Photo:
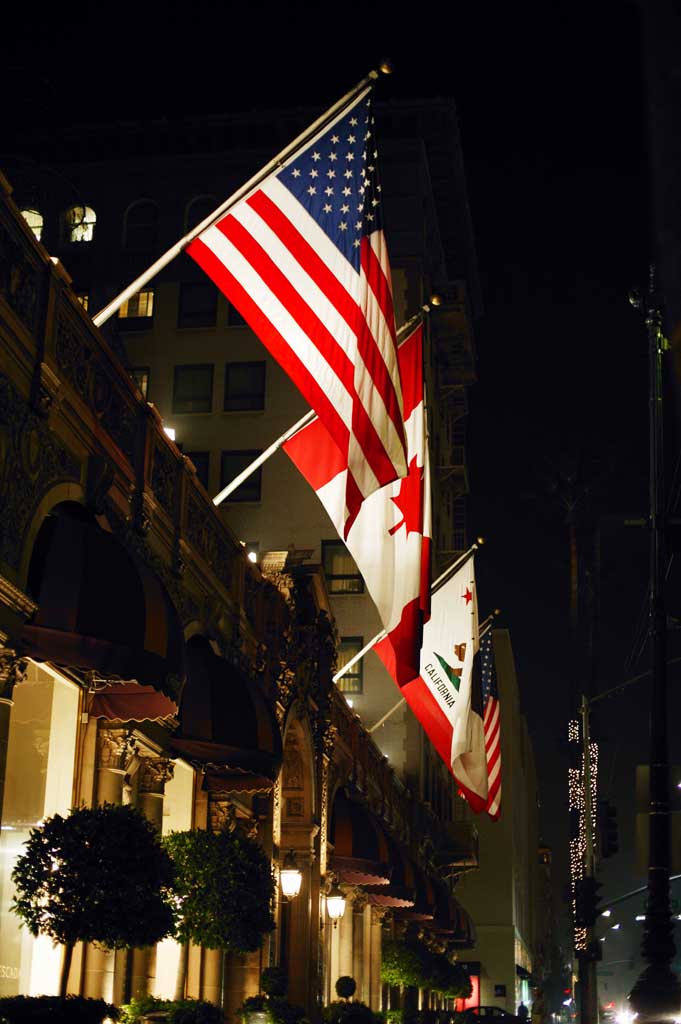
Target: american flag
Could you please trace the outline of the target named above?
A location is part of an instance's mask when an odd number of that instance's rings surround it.
[[[186,249],[238,309],[319,416],[348,465],[345,535],[365,496],[407,473],[406,449],[389,264],[383,229],[383,201],[378,175],[376,141],[369,86],[313,138],[190,244]]]
[[[495,820],[499,818],[501,809],[502,775],[501,744],[501,715],[496,678],[492,640],[492,631],[489,627],[480,641],[480,653],[484,712],[483,723],[488,775],[487,813]]]

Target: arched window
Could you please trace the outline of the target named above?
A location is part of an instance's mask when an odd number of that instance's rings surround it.
[[[124,247],[133,250],[152,250],[156,247],[158,226],[158,207],[152,200],[141,200],[132,204],[126,212],[124,226]]]
[[[96,221],[96,215],[93,209],[87,206],[76,205],[67,210],[65,214],[65,228],[66,240],[72,242],[89,242],[93,240]]]
[[[24,219],[30,228],[37,240],[40,241],[41,239],[44,223],[43,215],[37,209],[22,209],[21,213]]]
[[[192,229],[213,212],[219,204],[218,200],[212,195],[200,195],[190,200],[186,207],[185,216],[185,230],[188,231]]]

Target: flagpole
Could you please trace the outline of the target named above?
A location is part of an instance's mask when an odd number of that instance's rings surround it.
[[[215,506],[219,505],[239,486],[266,461],[301,429],[318,416],[311,409],[307,414],[280,436],[212,499]],[[430,312],[430,306],[426,304],[422,306],[420,311],[403,324],[397,332],[397,339],[401,338],[422,318],[424,313]]]
[[[223,501],[235,490],[266,461],[288,440],[316,417],[316,413],[310,409],[305,415],[277,439],[213,498],[213,504],[217,506]]]
[[[435,593],[451,576],[461,566],[475,553],[484,542],[483,538],[479,537],[475,543],[446,569],[431,585],[431,595]],[[344,675],[381,640],[387,636],[387,632],[383,630],[375,636],[332,677],[334,684]]]
[[[183,251],[188,244],[258,185],[292,154],[306,142],[364,89],[371,87],[381,72],[388,75],[391,71],[388,64],[382,63],[379,70],[373,70],[342,97],[257,173],[220,205],[216,209],[161,256],[146,270],[105,306],[93,318],[93,323],[99,327],[104,323],[133,295]]]

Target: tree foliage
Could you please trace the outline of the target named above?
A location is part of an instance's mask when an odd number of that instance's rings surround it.
[[[208,948],[242,953],[257,950],[265,933],[274,929],[275,923],[272,911],[274,896],[274,880],[270,862],[260,845],[235,831],[224,830],[215,833],[200,829],[181,832],[173,832],[163,840],[175,867],[174,890],[177,908],[176,938],[182,942],[190,941]]]
[[[106,804],[100,807],[74,809],[67,818],[57,814],[32,830],[12,873],[16,891],[12,907],[34,936],[44,934],[66,946],[61,990],[64,995],[72,951],[76,941],[97,942],[111,949],[152,945],[173,931],[173,914],[168,895],[173,873],[171,860],[161,846],[158,833],[150,822],[130,806]]]
[[[446,955],[430,950],[422,940],[411,937],[406,939],[386,939],[383,944],[381,976],[383,981],[390,985],[405,987],[411,986],[430,990],[451,998],[467,998],[471,991],[470,979],[467,974],[458,964],[451,962]]]

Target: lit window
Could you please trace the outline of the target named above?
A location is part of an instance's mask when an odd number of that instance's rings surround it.
[[[140,390],[145,400],[148,399],[150,372],[149,367],[133,367],[127,371]]]
[[[209,480],[209,473],[210,453],[207,451],[187,451],[186,454],[193,464],[196,470],[197,477],[205,489],[208,490]]]
[[[332,594],[355,594],[364,592],[364,582],[358,570],[357,565],[345,546],[341,541],[322,541],[322,559],[329,591]]]
[[[224,411],[255,410],[264,410],[265,376],[265,362],[255,362],[227,363],[225,369],[225,382]]]
[[[180,287],[178,318],[178,327],[184,328],[191,327],[211,327],[215,325],[217,312],[217,290],[213,284],[207,283],[182,283]]]
[[[118,318],[123,320],[138,319],[149,319],[153,317],[154,303],[154,293],[153,289],[146,289],[138,292],[125,301],[118,310]]]
[[[259,556],[259,541],[249,541],[247,542],[242,542],[248,559],[254,564],[258,562]]]
[[[80,205],[72,207],[66,211],[65,218],[67,236],[67,241],[74,242],[89,242],[93,240],[96,221],[96,215],[93,209],[89,207]]]
[[[89,295],[86,293],[77,293],[76,298],[83,308],[87,311],[89,307]]]
[[[202,365],[183,365],[175,367],[174,376],[173,413],[203,413],[212,412],[213,373],[213,364],[204,364]]]
[[[158,215],[158,208],[155,203],[149,200],[142,200],[134,203],[127,211],[125,218],[124,241],[126,248],[138,251],[153,249],[156,245],[157,239]]]
[[[261,452],[257,450],[234,450],[230,451],[223,451],[221,457],[221,470],[220,489],[224,488],[240,473],[248,467]],[[262,466],[253,473],[231,494],[227,497],[226,502],[256,502],[261,500]]]
[[[359,659],[352,668],[339,679],[337,684],[340,692],[351,694],[361,694],[363,690],[363,659]],[[347,636],[340,639],[337,651],[337,671],[342,668],[364,647],[364,639],[360,636]]]
[[[25,209],[20,212],[37,240],[41,240],[44,223],[44,219],[41,213],[34,209]]]

